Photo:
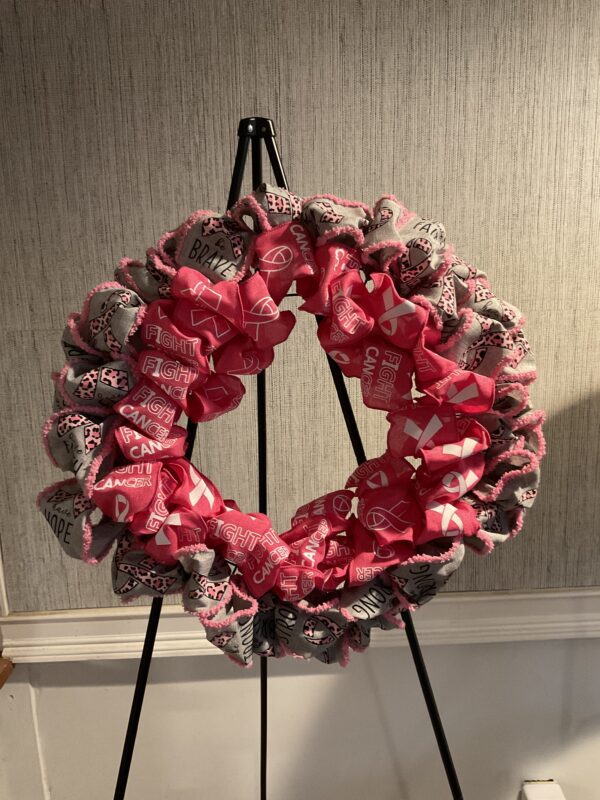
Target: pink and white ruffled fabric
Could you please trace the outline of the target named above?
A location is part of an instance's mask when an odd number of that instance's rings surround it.
[[[543,413],[530,408],[528,388],[537,374],[519,310],[494,296],[486,275],[454,255],[441,224],[416,216],[392,196],[384,196],[372,207],[326,195],[303,199],[285,190],[263,185],[224,215],[199,210],[147,251],[146,262],[123,259],[116,271],[116,280],[92,289],[80,312],[70,315],[62,340],[67,362],[55,378],[54,412],[44,426],[44,442],[53,464],[75,476],[41,491],[38,504],[67,554],[94,564],[114,548],[113,588],[122,599],[181,593],[185,610],[199,618],[210,641],[243,666],[251,664],[253,654],[301,657],[346,664],[350,651],[368,647],[371,629],[401,626],[400,611],[427,603],[461,564],[466,546],[485,554],[518,532],[538,490],[540,460],[544,454]],[[341,488],[297,508],[287,531],[278,534],[265,514],[243,512],[185,458],[186,430],[177,424],[182,414],[200,423],[236,409],[245,394],[240,375],[256,374],[272,363],[276,347],[290,336],[296,317],[278,306],[294,283],[303,300],[301,310],[317,316],[319,343],[347,376],[359,379],[365,405],[385,412],[390,423],[386,452],[360,465]]]

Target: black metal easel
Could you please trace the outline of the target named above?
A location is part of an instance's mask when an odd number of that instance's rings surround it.
[[[251,117],[240,120],[238,131],[238,143],[227,205],[230,209],[239,198],[250,144],[251,144],[252,186],[256,189],[263,181],[262,158],[262,142],[264,142],[277,187],[288,188],[275,139],[276,135],[272,121],[267,118]],[[155,597],[152,602],[138,673],[114,796],[114,800],[124,800],[130,768],[162,605],[162,597]],[[405,625],[406,634],[446,774],[453,800],[464,800],[420,647],[411,614],[405,610],[401,615]],[[259,512],[267,514],[267,436],[265,371],[257,374],[257,423]],[[343,376],[337,364],[327,355],[329,366],[355,456],[359,464],[366,460],[366,456]],[[261,721],[260,744],[260,799],[267,800],[267,692],[268,664],[267,656],[260,659],[260,709]],[[188,421],[188,442],[185,457],[190,460],[194,449],[197,427],[196,423]]]

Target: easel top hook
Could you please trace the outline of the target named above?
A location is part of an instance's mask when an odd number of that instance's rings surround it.
[[[238,137],[262,138],[269,137],[275,137],[276,133],[272,119],[260,117],[249,117],[241,119],[238,128]]]

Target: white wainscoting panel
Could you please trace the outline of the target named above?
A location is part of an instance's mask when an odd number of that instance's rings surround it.
[[[424,646],[424,654],[466,800],[516,800],[523,779],[552,777],[559,782],[568,800],[597,800],[600,794],[600,695],[596,684],[600,668],[600,639]],[[408,648],[375,648],[353,659],[346,669],[287,659],[269,665],[269,800],[446,800],[450,796]],[[62,663],[18,664],[8,684],[0,692],[0,795],[3,800],[107,800],[112,797],[137,668],[135,659]],[[242,670],[224,658],[159,658],[152,663],[126,800],[259,800],[259,669]],[[34,713],[37,737],[30,721]]]

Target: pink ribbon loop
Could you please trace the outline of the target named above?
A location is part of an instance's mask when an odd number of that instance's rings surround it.
[[[203,546],[207,533],[207,520],[224,509],[223,499],[214,484],[185,459],[180,458],[157,462],[129,465],[115,469],[96,484],[93,495],[94,502],[114,521],[127,523],[129,530],[142,540],[142,546],[153,558],[162,563],[175,562],[178,551]]]
[[[153,382],[143,378],[136,385],[133,390],[115,405],[115,409],[121,416],[142,433],[163,442],[168,438],[176,418],[179,414],[177,403]]]
[[[388,448],[392,456],[398,458],[407,456],[420,457],[424,449],[455,442],[458,438],[455,413],[446,406],[439,407],[421,402],[409,405],[405,408],[388,414],[388,419],[391,424],[388,434]]]
[[[171,430],[168,438],[162,441],[146,435],[126,425],[121,425],[115,429],[115,438],[123,456],[128,462],[137,463],[168,458],[178,458],[184,456],[186,443],[186,430],[180,426],[174,425]]]
[[[373,318],[364,310],[368,293],[357,270],[342,274],[331,281],[329,286],[330,304],[330,315],[319,325],[318,336],[324,349],[341,345],[348,346],[364,339],[372,330],[374,323]]]
[[[239,405],[245,392],[245,388],[240,379],[232,375],[211,373],[207,380],[190,393],[188,400],[188,415],[194,422],[208,421],[232,410]]]
[[[291,521],[293,527],[298,525],[313,517],[326,517],[333,533],[345,530],[346,522],[352,508],[353,492],[346,490],[339,490],[325,494],[298,508]]]
[[[222,347],[214,354],[213,361],[216,372],[237,375],[246,375],[257,374],[268,367],[274,360],[274,348],[270,347],[259,348],[247,337],[241,334]]]
[[[422,515],[420,507],[412,496],[410,490],[400,493],[396,487],[369,490],[361,498],[358,505],[358,519],[363,526],[372,533],[378,544],[385,546],[396,541],[415,541],[422,527]]]
[[[357,487],[359,496],[366,494],[369,490],[390,487],[406,487],[410,484],[415,468],[405,459],[401,457],[394,457],[388,450],[384,455],[366,461],[359,465],[346,482],[346,488]]]
[[[446,403],[454,407],[457,412],[472,414],[480,414],[488,411],[492,408],[495,392],[495,384],[492,379],[469,371],[458,369],[454,369],[435,383],[424,383],[417,380],[417,385],[424,393],[440,402]]]
[[[314,277],[299,277],[296,283],[298,292],[304,300],[300,310],[317,315],[328,315],[331,308],[330,285],[336,278],[349,271],[360,269],[361,264],[359,251],[341,244],[325,244],[316,247],[315,252],[316,273]]]
[[[362,359],[361,386],[363,401],[367,407],[391,411],[405,404],[412,399],[412,378],[414,366],[410,354],[381,339],[370,337],[364,344]]]
[[[406,298],[401,297],[398,293],[391,277],[385,273],[372,273],[370,277],[374,287],[369,296],[369,307],[376,322],[376,326],[380,335],[395,345],[403,349],[412,350],[417,344],[427,320],[427,312],[423,309]]]
[[[192,386],[203,381],[211,373],[206,359],[194,365],[181,362],[158,350],[144,350],[139,354],[138,368],[140,373],[149,380],[153,382],[166,394],[185,410],[187,406],[187,398]]]
[[[183,267],[178,270],[171,284],[171,293],[174,298],[180,299],[199,307],[218,314],[240,331],[243,326],[243,314],[241,306],[238,283],[230,281],[223,281],[214,285],[207,277],[188,267]]]
[[[238,335],[238,331],[232,323],[216,311],[179,299],[172,313],[173,322],[185,333],[199,338],[201,352],[207,356],[227,344]]]
[[[149,306],[141,326],[141,339],[149,349],[159,350],[174,359],[202,370],[206,370],[206,360],[203,350],[203,341],[197,336],[189,336],[179,329],[170,318],[176,306],[175,301],[164,301],[160,300],[153,303]]]
[[[348,567],[348,580],[349,586],[357,586],[369,584],[388,569],[400,563],[414,554],[412,543],[406,540],[395,539],[385,543],[380,543],[372,531],[363,526],[359,520],[354,520],[352,527],[352,533],[355,555]]]
[[[282,300],[295,280],[315,276],[317,269],[312,239],[307,230],[297,221],[290,221],[258,235],[255,240],[255,250],[259,270],[264,279],[269,292],[276,304]]]
[[[260,273],[256,273],[240,285],[240,297],[243,314],[241,330],[254,341],[259,348],[273,347],[286,340],[295,323],[295,316],[289,311],[280,312],[277,304],[270,294],[266,284]]]
[[[448,501],[458,500],[476,487],[482,477],[485,465],[485,458],[483,453],[477,453],[466,458],[461,459],[459,463],[431,474],[422,464],[417,471],[416,478],[419,494],[422,502],[426,503],[433,500]]]

